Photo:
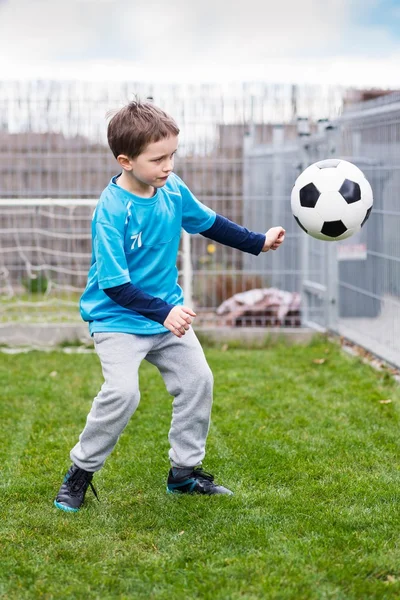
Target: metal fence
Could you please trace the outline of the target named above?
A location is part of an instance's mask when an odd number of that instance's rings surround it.
[[[255,143],[269,143],[274,135],[274,123],[285,123],[286,136],[296,137],[296,116],[300,111],[314,121],[321,116],[335,116],[341,108],[343,91],[338,88],[252,84],[235,85],[155,86],[137,83],[124,83],[119,86],[46,82],[0,83],[0,199],[89,199],[97,196],[119,168],[106,143],[106,113],[123,105],[137,94],[139,98],[154,101],[176,119],[181,129],[176,171],[202,202],[236,222],[264,231],[271,223],[266,209],[275,190],[257,193],[254,198],[243,197],[244,167],[244,139],[251,135]],[[76,304],[76,296],[84,285],[83,275],[90,261],[90,230],[81,213],[79,204],[72,209],[58,208],[11,212],[13,206],[3,207],[1,214],[0,282],[3,322],[7,321],[11,302],[25,301],[23,320],[48,319],[42,304],[48,301]],[[273,285],[295,289],[292,280],[286,277],[299,267],[281,263],[271,269],[272,261],[243,255],[227,247],[212,244],[201,236],[193,236],[191,246],[193,277],[193,298],[203,322],[220,323],[215,310],[225,300],[237,292]],[[38,304],[31,291],[37,288],[37,274],[50,283],[46,298]],[[255,220],[249,215],[249,201],[259,218]],[[281,269],[286,271],[285,279],[276,279]]]
[[[367,252],[360,260],[352,260],[344,255],[345,260],[338,260],[338,292],[339,296],[337,328],[339,332],[397,365],[400,365],[400,240],[399,236],[400,214],[400,94],[394,93],[378,101],[371,101],[344,114],[340,122],[340,147],[342,155],[350,157],[365,173],[374,191],[374,207],[369,221],[366,225],[361,242],[365,244]]]
[[[332,329],[400,365],[398,305],[400,258],[398,234],[400,167],[400,97],[395,94],[342,111],[343,89],[249,84],[238,86],[154,86],[132,83],[110,88],[105,86],[40,82],[25,84],[0,83],[0,199],[69,198],[96,198],[118,168],[106,144],[106,112],[126,104],[136,93],[142,99],[150,98],[175,117],[182,131],[176,169],[198,198],[216,211],[258,232],[278,224],[284,225],[288,236],[280,251],[255,257],[212,243],[201,236],[191,236],[191,267],[193,271],[193,299],[204,323],[221,324],[227,321],[216,314],[217,307],[233,294],[247,290],[271,288],[302,296],[301,315],[303,324],[322,329]],[[49,303],[56,314],[68,305],[76,308],[65,310],[65,321],[78,320],[77,301],[90,259],[89,214],[77,200],[75,209],[55,208],[34,217],[11,206],[0,209],[0,325],[18,321],[45,323],[49,318]],[[373,212],[358,240],[351,238],[347,243],[329,244],[310,238],[299,229],[290,212],[290,192],[295,178],[308,164],[330,156],[341,156],[360,166],[373,186],[375,202]],[[32,274],[45,273],[50,285],[42,295],[32,289]],[[292,320],[261,321],[266,325],[300,325],[298,314]],[[350,246],[357,242],[367,250],[356,258]],[[241,324],[260,324],[258,315]],[[325,129],[327,117],[336,128]],[[50,276],[52,270],[65,275]],[[310,132],[303,128],[309,122]],[[67,236],[56,236],[63,230]]]
[[[276,184],[275,190],[262,188],[262,193],[271,194],[269,216],[279,213],[289,232],[289,242],[276,259],[286,265],[295,266],[294,273],[289,273],[284,285],[289,289],[291,279],[294,289],[300,289],[302,296],[302,322],[315,328],[333,330],[396,365],[400,365],[400,247],[399,232],[400,202],[400,94],[394,93],[385,97],[350,107],[337,119],[326,128],[326,123],[320,123],[320,131],[310,135],[300,135],[295,142],[282,140],[278,130],[275,144],[249,146],[246,160],[251,166],[251,175],[248,180],[248,189]],[[369,220],[360,233],[346,240],[332,244],[316,240],[303,233],[297,226],[288,223],[294,219],[288,214],[289,182],[293,183],[297,175],[310,164],[333,156],[351,161],[362,169],[371,184],[374,194],[374,206]],[[277,281],[282,282],[285,269],[278,268]],[[264,174],[263,183],[253,181]]]

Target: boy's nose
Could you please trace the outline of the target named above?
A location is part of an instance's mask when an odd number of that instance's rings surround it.
[[[172,172],[174,165],[174,160],[173,158],[166,161],[163,168],[164,172],[168,173]]]

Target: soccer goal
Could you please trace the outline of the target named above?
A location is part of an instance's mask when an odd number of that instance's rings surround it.
[[[14,323],[25,324],[64,324],[81,322],[79,311],[79,298],[86,284],[87,275],[91,260],[91,223],[93,211],[98,199],[0,199],[0,327]],[[186,302],[191,306],[192,292],[192,275],[190,249],[190,236],[183,232],[178,262],[180,281],[184,291]]]

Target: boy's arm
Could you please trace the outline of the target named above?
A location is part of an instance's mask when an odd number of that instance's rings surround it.
[[[207,230],[200,232],[203,236],[212,240],[237,249],[256,255],[260,254],[264,247],[267,235],[253,232],[241,226],[218,214],[217,214],[213,225]]]
[[[200,202],[192,193],[183,181],[174,173],[172,181],[177,185],[182,197],[183,202],[182,225],[187,232],[192,234],[199,233],[208,238],[234,248],[257,255],[261,252],[268,252],[270,249],[275,250],[280,246],[284,239],[285,232],[282,227],[274,227],[268,230],[265,234],[255,233],[241,226],[218,214]]]
[[[130,282],[124,284],[103,290],[109,298],[121,306],[134,311],[152,320],[161,324],[178,337],[182,337],[189,328],[193,318],[197,315],[188,307],[170,304],[159,298],[151,296]]]
[[[107,296],[122,307],[132,310],[158,323],[163,324],[169,313],[175,306],[168,303],[157,297],[154,297],[146,293],[130,282],[118,286],[103,289]]]

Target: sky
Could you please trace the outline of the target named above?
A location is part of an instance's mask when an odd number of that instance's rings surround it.
[[[88,81],[143,81],[185,83],[260,81],[271,83],[302,83],[364,87],[400,88],[400,0],[92,0],[0,0],[0,80],[61,79]]]

